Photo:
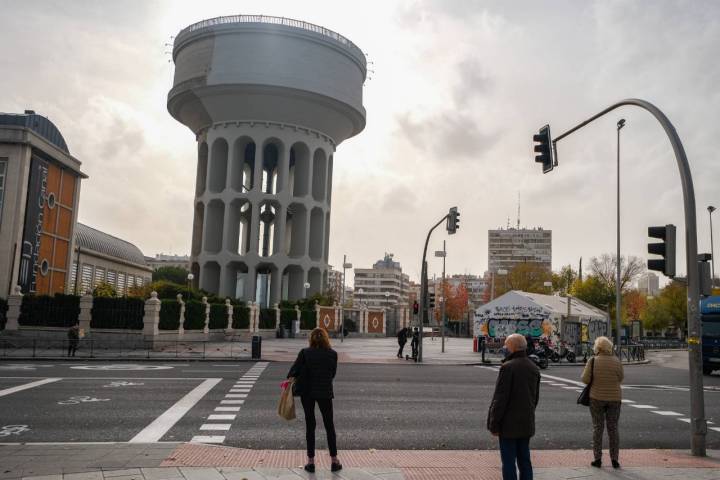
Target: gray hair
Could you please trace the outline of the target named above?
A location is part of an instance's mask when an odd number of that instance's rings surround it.
[[[593,350],[596,355],[601,353],[608,354],[613,354],[613,344],[608,337],[604,336],[600,336],[595,339]]]
[[[506,338],[506,342],[511,348],[513,352],[524,350],[527,348],[527,341],[524,336],[516,333],[510,335]]]

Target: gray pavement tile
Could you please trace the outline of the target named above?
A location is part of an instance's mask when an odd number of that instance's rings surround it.
[[[172,479],[185,480],[182,474],[177,467],[147,467],[143,468],[140,468],[146,480],[159,480]]]
[[[140,473],[136,475],[119,476],[113,477],[109,477],[113,480],[143,480],[143,477]]]
[[[385,473],[379,474],[378,473],[377,478],[381,480],[405,480],[403,474],[398,472],[396,473]]]
[[[49,475],[33,476],[23,477],[23,479],[21,480],[62,480],[62,475],[60,474],[55,474],[53,475]]]
[[[102,471],[93,471],[89,472],[70,474],[65,474],[63,478],[66,480],[103,480],[103,475]]]
[[[314,474],[306,471],[301,467],[291,468],[292,473],[303,479],[314,479],[323,480],[345,478],[341,476],[335,476],[327,469],[316,468],[316,472]]]
[[[223,475],[214,468],[200,467],[180,467],[180,471],[186,480],[224,480]]]
[[[256,471],[252,469],[242,468],[230,468],[224,467],[218,470],[227,480],[265,480],[265,477]]]
[[[103,474],[104,478],[118,477],[123,476],[130,476],[128,475],[137,476],[142,476],[142,471],[138,468],[130,468],[132,469],[110,470],[103,470]]]
[[[256,471],[262,475],[264,479],[269,480],[300,480],[305,477],[295,474],[292,470],[286,468],[266,468],[262,469],[256,469]],[[311,478],[318,478],[317,477],[308,477]]]
[[[365,469],[351,468],[347,469],[345,468],[339,472],[335,475],[340,477],[346,480],[377,480],[381,477],[371,471],[371,469]],[[399,473],[401,474],[400,470],[388,471],[388,469],[381,469],[382,474],[390,474]]]

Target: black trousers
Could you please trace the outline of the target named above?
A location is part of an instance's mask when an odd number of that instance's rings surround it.
[[[68,357],[73,356],[75,356],[75,353],[78,347],[78,340],[72,340],[72,338],[69,342],[68,347]]]
[[[314,458],[315,454],[315,430],[316,426],[315,411],[315,403],[317,403],[321,413],[326,433],[329,452],[332,457],[337,456],[336,435],[333,419],[333,410],[332,399],[314,399],[307,396],[302,396],[301,401],[304,412],[306,427],[307,457]]]
[[[406,342],[399,342],[398,358],[403,356],[404,345],[405,347]]]

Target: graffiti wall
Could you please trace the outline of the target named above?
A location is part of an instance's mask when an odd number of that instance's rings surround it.
[[[337,330],[336,317],[336,310],[334,307],[326,308],[320,307],[320,318],[319,327],[331,332]]]
[[[526,320],[498,319],[493,319],[482,323],[480,328],[481,332],[480,335],[484,335],[493,338],[503,338],[516,333],[523,335],[530,335],[534,337],[547,336],[552,333],[552,324],[547,320],[540,319]]]

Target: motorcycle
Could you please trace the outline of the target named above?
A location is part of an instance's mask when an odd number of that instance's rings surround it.
[[[575,353],[571,350],[567,348],[566,342],[561,342],[558,350],[554,351],[554,357],[550,357],[553,362],[558,362],[564,358],[567,359],[568,362],[573,363],[576,361],[576,357]]]

